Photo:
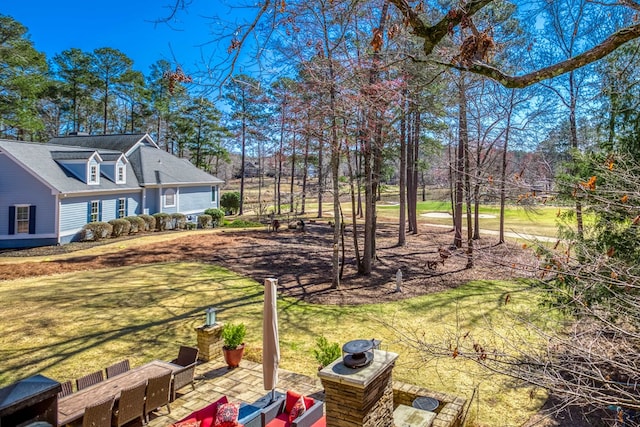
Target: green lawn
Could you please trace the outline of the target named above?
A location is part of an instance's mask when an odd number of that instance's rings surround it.
[[[505,209],[505,232],[536,236],[557,237],[557,221],[559,209],[562,213],[571,208],[559,208],[555,206],[536,205],[532,206],[508,205]],[[449,218],[440,218],[428,217],[423,215],[431,212],[444,213],[451,213],[450,201],[427,201],[417,203],[418,222],[425,224],[434,224],[451,226],[453,221]],[[491,217],[480,217],[480,232],[489,230],[498,231],[500,210],[498,205],[481,205],[478,213]],[[378,221],[385,222],[397,222],[399,217],[399,206],[396,200],[379,202],[377,206]],[[351,222],[351,203],[342,202],[342,208],[346,222]],[[326,219],[333,214],[333,204],[326,201],[323,205],[323,213]],[[309,214],[317,213],[317,203],[308,203],[305,211]],[[466,226],[466,215],[463,220],[463,226]],[[312,214],[308,218],[313,218]]]
[[[60,380],[72,379],[128,357],[134,366],[153,359],[172,359],[180,344],[195,345],[195,328],[204,322],[204,309],[210,306],[219,307],[218,320],[225,322],[246,322],[248,329],[248,357],[259,360],[262,316],[262,285],[211,265],[192,263],[165,263],[0,282],[0,352],[3,362],[0,368],[0,386],[39,372]],[[516,387],[506,378],[484,372],[472,363],[453,358],[425,361],[399,339],[402,334],[417,336],[433,342],[442,342],[457,331],[469,331],[480,343],[492,340],[489,328],[500,335],[521,334],[523,330],[515,326],[510,315],[539,311],[536,294],[523,283],[489,282],[472,282],[458,289],[392,303],[360,306],[320,306],[284,298],[278,302],[282,367],[312,376],[316,375],[317,364],[312,355],[316,337],[324,335],[332,342],[342,343],[355,338],[374,338],[382,340],[382,348],[400,354],[394,373],[394,379],[468,397],[476,387],[479,400],[472,405],[469,419],[476,425],[504,426],[521,424],[543,403],[544,395],[523,387]],[[552,323],[556,316],[546,314],[539,317]],[[508,306],[502,303],[507,292],[512,296]],[[551,323],[541,323],[541,327],[557,327]]]
[[[551,207],[540,205],[534,207],[514,206],[510,205],[505,207],[505,231],[551,237],[556,237],[557,227],[556,223],[558,211],[558,207]],[[452,224],[451,219],[427,217],[422,215],[430,212],[451,213],[450,202],[427,201],[418,203],[417,210],[421,222],[448,225]],[[481,215],[492,216],[479,219],[481,231],[486,230],[499,230],[499,219],[500,211],[499,206],[487,205],[481,205],[479,211]],[[380,216],[397,218],[399,209],[398,205],[378,205]],[[463,219],[463,225],[466,224],[466,215]]]

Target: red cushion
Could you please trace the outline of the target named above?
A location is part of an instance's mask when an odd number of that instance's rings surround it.
[[[301,396],[296,402],[291,410],[289,414],[289,422],[292,422],[297,418],[305,413],[306,409],[306,408],[303,397]]]
[[[290,413],[293,407],[299,398],[300,398],[301,394],[297,393],[298,392],[287,390],[286,395],[285,412]],[[314,399],[309,397],[303,396],[305,408],[310,408],[315,403]]]
[[[238,424],[238,419],[240,403],[226,403],[219,405],[214,425],[214,427],[236,427]]]
[[[269,427],[288,427],[290,424],[288,418],[288,414],[286,413],[281,413],[270,421],[267,425]]]
[[[178,422],[193,420],[201,421],[200,427],[211,427],[213,424],[217,413],[217,409],[219,404],[223,404],[228,402],[227,397],[223,396],[218,400],[209,405],[194,412],[189,415],[183,419]]]

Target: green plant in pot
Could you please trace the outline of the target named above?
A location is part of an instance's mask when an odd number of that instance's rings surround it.
[[[229,368],[234,368],[238,367],[243,355],[245,344],[244,346],[244,341],[246,333],[246,326],[242,323],[229,323],[224,325],[222,329],[223,351],[224,358]]]

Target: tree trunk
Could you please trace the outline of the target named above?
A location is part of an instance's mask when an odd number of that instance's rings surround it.
[[[365,228],[363,260],[361,273],[368,275],[372,272],[372,266],[376,256],[376,244],[375,240],[376,226],[376,198],[382,161],[382,127],[379,100],[371,99],[368,106],[369,110],[367,121],[367,130],[365,134],[366,145],[364,157],[365,177]],[[369,84],[374,85],[379,79],[379,70],[380,54],[378,49],[374,49],[371,68],[369,74]],[[389,5],[386,0],[382,8],[378,30],[383,34]]]
[[[473,268],[473,221],[471,205],[472,205],[471,195],[470,168],[470,161],[469,142],[466,115],[466,107],[465,112],[464,123],[460,123],[463,128],[461,142],[464,147],[464,168],[465,172],[464,177],[464,183],[466,202],[467,232],[467,261],[466,268]],[[466,93],[462,93],[462,102],[466,105]]]
[[[357,271],[361,271],[361,264],[360,251],[358,241],[358,234],[356,204],[356,192],[354,186],[355,179],[354,178],[353,168],[350,157],[350,150],[347,142],[345,142],[345,153],[349,176],[350,190],[352,213],[352,233],[355,259],[356,261]],[[346,139],[348,134],[345,121],[344,129],[345,141]],[[343,263],[344,265],[344,258]]]
[[[400,157],[399,180],[399,221],[398,242],[398,246],[406,246],[406,179],[407,155],[406,132],[406,119],[405,112],[406,111],[402,111],[400,125]],[[406,89],[403,91],[405,96],[404,98],[406,103]],[[403,103],[403,110],[404,110],[404,101]]]
[[[415,195],[417,191],[417,185],[414,172],[416,168],[415,153],[414,144],[415,144],[413,128],[413,110],[407,104],[405,113],[407,117],[405,122],[406,128],[406,153],[407,157],[406,164],[406,182],[408,230],[411,233],[415,233],[418,231],[414,229],[414,216],[416,215],[415,200]]]
[[[466,92],[464,76],[461,76],[459,82],[459,129],[458,146],[456,162],[455,208],[454,213],[454,226],[455,232],[454,241],[454,245],[457,249],[462,247],[462,210],[464,191],[464,184],[463,180],[465,171],[464,167],[465,149],[464,141],[468,139],[467,130]]]
[[[107,135],[107,128],[108,112],[108,108],[109,86],[109,80],[107,77],[105,80],[105,90],[103,118],[103,135]]]
[[[243,216],[244,210],[243,211],[244,203],[244,197],[245,175],[246,149],[246,121],[243,114],[243,117],[241,127],[241,161],[240,174],[241,178],[240,185],[240,197],[239,210],[238,214]]]
[[[323,193],[324,189],[323,158],[323,148],[324,132],[322,132],[318,142],[318,203],[318,207],[317,218],[322,218],[323,214]]]
[[[454,182],[456,177],[453,164],[454,160],[452,150],[453,152],[453,135],[450,134],[449,139],[447,154],[448,154],[448,172],[449,192],[450,200],[452,215],[452,229],[455,230],[456,207],[455,196]]]
[[[284,133],[285,129],[286,99],[285,99],[282,106],[281,127],[279,147],[277,158],[277,166],[276,179],[277,183],[276,188],[277,212],[278,215],[281,215],[281,183],[282,169],[283,147]]]
[[[509,108],[507,112],[507,119],[504,140],[502,156],[500,187],[500,208],[499,243],[501,244],[505,243],[505,232],[504,228],[506,197],[506,180],[507,160],[507,156],[510,133],[510,125],[512,117],[514,105],[515,90],[513,88],[510,93]]]
[[[416,109],[413,116],[413,129],[412,127],[413,135],[413,165],[412,172],[413,176],[412,179],[414,187],[412,190],[411,195],[412,202],[410,207],[411,211],[412,233],[416,234],[418,233],[417,212],[418,187],[419,165],[420,132],[421,113]]]
[[[362,219],[364,216],[363,204],[362,199],[362,179],[363,173],[362,166],[363,162],[362,141],[356,138],[356,143],[358,147],[357,153],[354,157],[355,167],[356,171],[357,193],[357,213],[359,218]]]
[[[292,136],[291,161],[291,166],[290,189],[290,208],[289,212],[292,213],[294,212],[294,183],[295,173],[296,151],[296,132],[294,131]]]
[[[305,214],[306,200],[307,185],[308,171],[309,158],[310,138],[309,131],[305,136],[305,147],[303,157],[303,175],[302,180],[301,211],[300,213],[304,215]],[[308,123],[309,125],[310,119]]]

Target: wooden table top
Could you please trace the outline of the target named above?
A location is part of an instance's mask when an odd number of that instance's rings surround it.
[[[116,399],[119,397],[121,390],[135,385],[152,377],[164,374],[169,370],[173,373],[175,373],[184,367],[160,360],[156,360],[130,370],[124,373],[115,376],[59,399],[58,402],[58,424],[63,425],[82,418],[86,407],[104,400],[110,396]]]

